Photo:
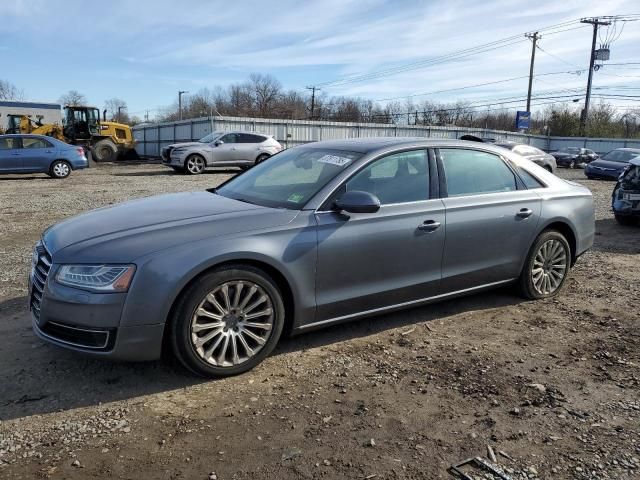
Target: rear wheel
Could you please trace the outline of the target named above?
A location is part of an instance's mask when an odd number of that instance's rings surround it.
[[[559,231],[549,230],[540,234],[531,248],[519,280],[519,289],[522,296],[528,299],[541,299],[556,295],[563,285],[569,272],[571,261],[571,251],[567,240]]]
[[[628,226],[634,225],[636,224],[636,220],[635,218],[621,215],[615,215],[615,219],[619,225]]]
[[[92,151],[93,157],[95,161],[102,162],[108,162],[117,160],[118,152],[116,145],[109,139],[103,139],[98,142],[93,146]]]
[[[185,168],[187,173],[195,175],[203,173],[206,167],[206,163],[203,157],[195,154],[188,157],[185,162]]]
[[[270,157],[270,155],[266,154],[262,154],[258,156],[255,162],[255,164],[258,164],[262,162]]]
[[[232,265],[215,270],[203,276],[188,288],[179,299],[171,321],[171,339],[174,354],[185,367],[197,374],[208,377],[235,375],[249,370],[258,364],[272,351],[279,339],[283,328],[285,311],[281,294],[275,282],[263,270],[243,265]]]
[[[49,174],[52,178],[61,179],[65,178],[69,176],[71,172],[71,168],[68,162],[62,160],[58,160],[51,163]]]

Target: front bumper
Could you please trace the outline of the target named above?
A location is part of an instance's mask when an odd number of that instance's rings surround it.
[[[40,244],[38,256],[29,278],[29,307],[32,319],[32,327],[37,336],[50,343],[71,350],[101,358],[130,361],[146,361],[159,359],[161,354],[164,323],[155,324],[122,326],[121,319],[125,304],[127,293],[92,293],[58,284],[54,280],[57,267],[51,264],[51,257]]]
[[[612,200],[612,209],[615,215],[621,216],[636,217],[640,218],[640,200],[629,200],[624,198],[624,194],[640,195],[640,191],[633,191],[635,190],[628,191],[617,189],[614,192]]]
[[[611,170],[607,170],[601,169],[587,165],[585,168],[584,172],[587,177],[597,178],[598,179],[617,180],[620,175],[623,171]]]

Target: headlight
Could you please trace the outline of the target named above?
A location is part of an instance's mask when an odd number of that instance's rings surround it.
[[[103,292],[126,292],[128,289],[136,269],[135,265],[62,265],[56,276],[56,281],[61,284],[76,287]]]

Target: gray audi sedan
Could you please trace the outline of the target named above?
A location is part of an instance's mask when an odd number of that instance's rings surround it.
[[[513,283],[527,300],[557,295],[577,258],[592,246],[594,235],[594,207],[589,189],[561,179],[541,167],[506,149],[476,142],[390,138],[367,139],[320,142],[285,150],[216,188],[206,191],[163,195],[123,203],[70,218],[45,231],[33,254],[29,293],[34,332],[43,339],[60,346],[99,357],[126,360],[155,360],[164,352],[173,354],[190,370],[204,376],[232,375],[251,369],[271,352],[283,333],[300,333],[350,320],[426,304]]]

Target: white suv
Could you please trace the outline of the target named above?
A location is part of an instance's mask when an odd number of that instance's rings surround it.
[[[177,171],[192,174],[200,174],[208,167],[221,166],[232,166],[246,169],[281,151],[283,146],[271,136],[253,132],[235,131],[230,132],[216,131],[195,142],[173,144],[163,148],[161,154],[163,163]]]

